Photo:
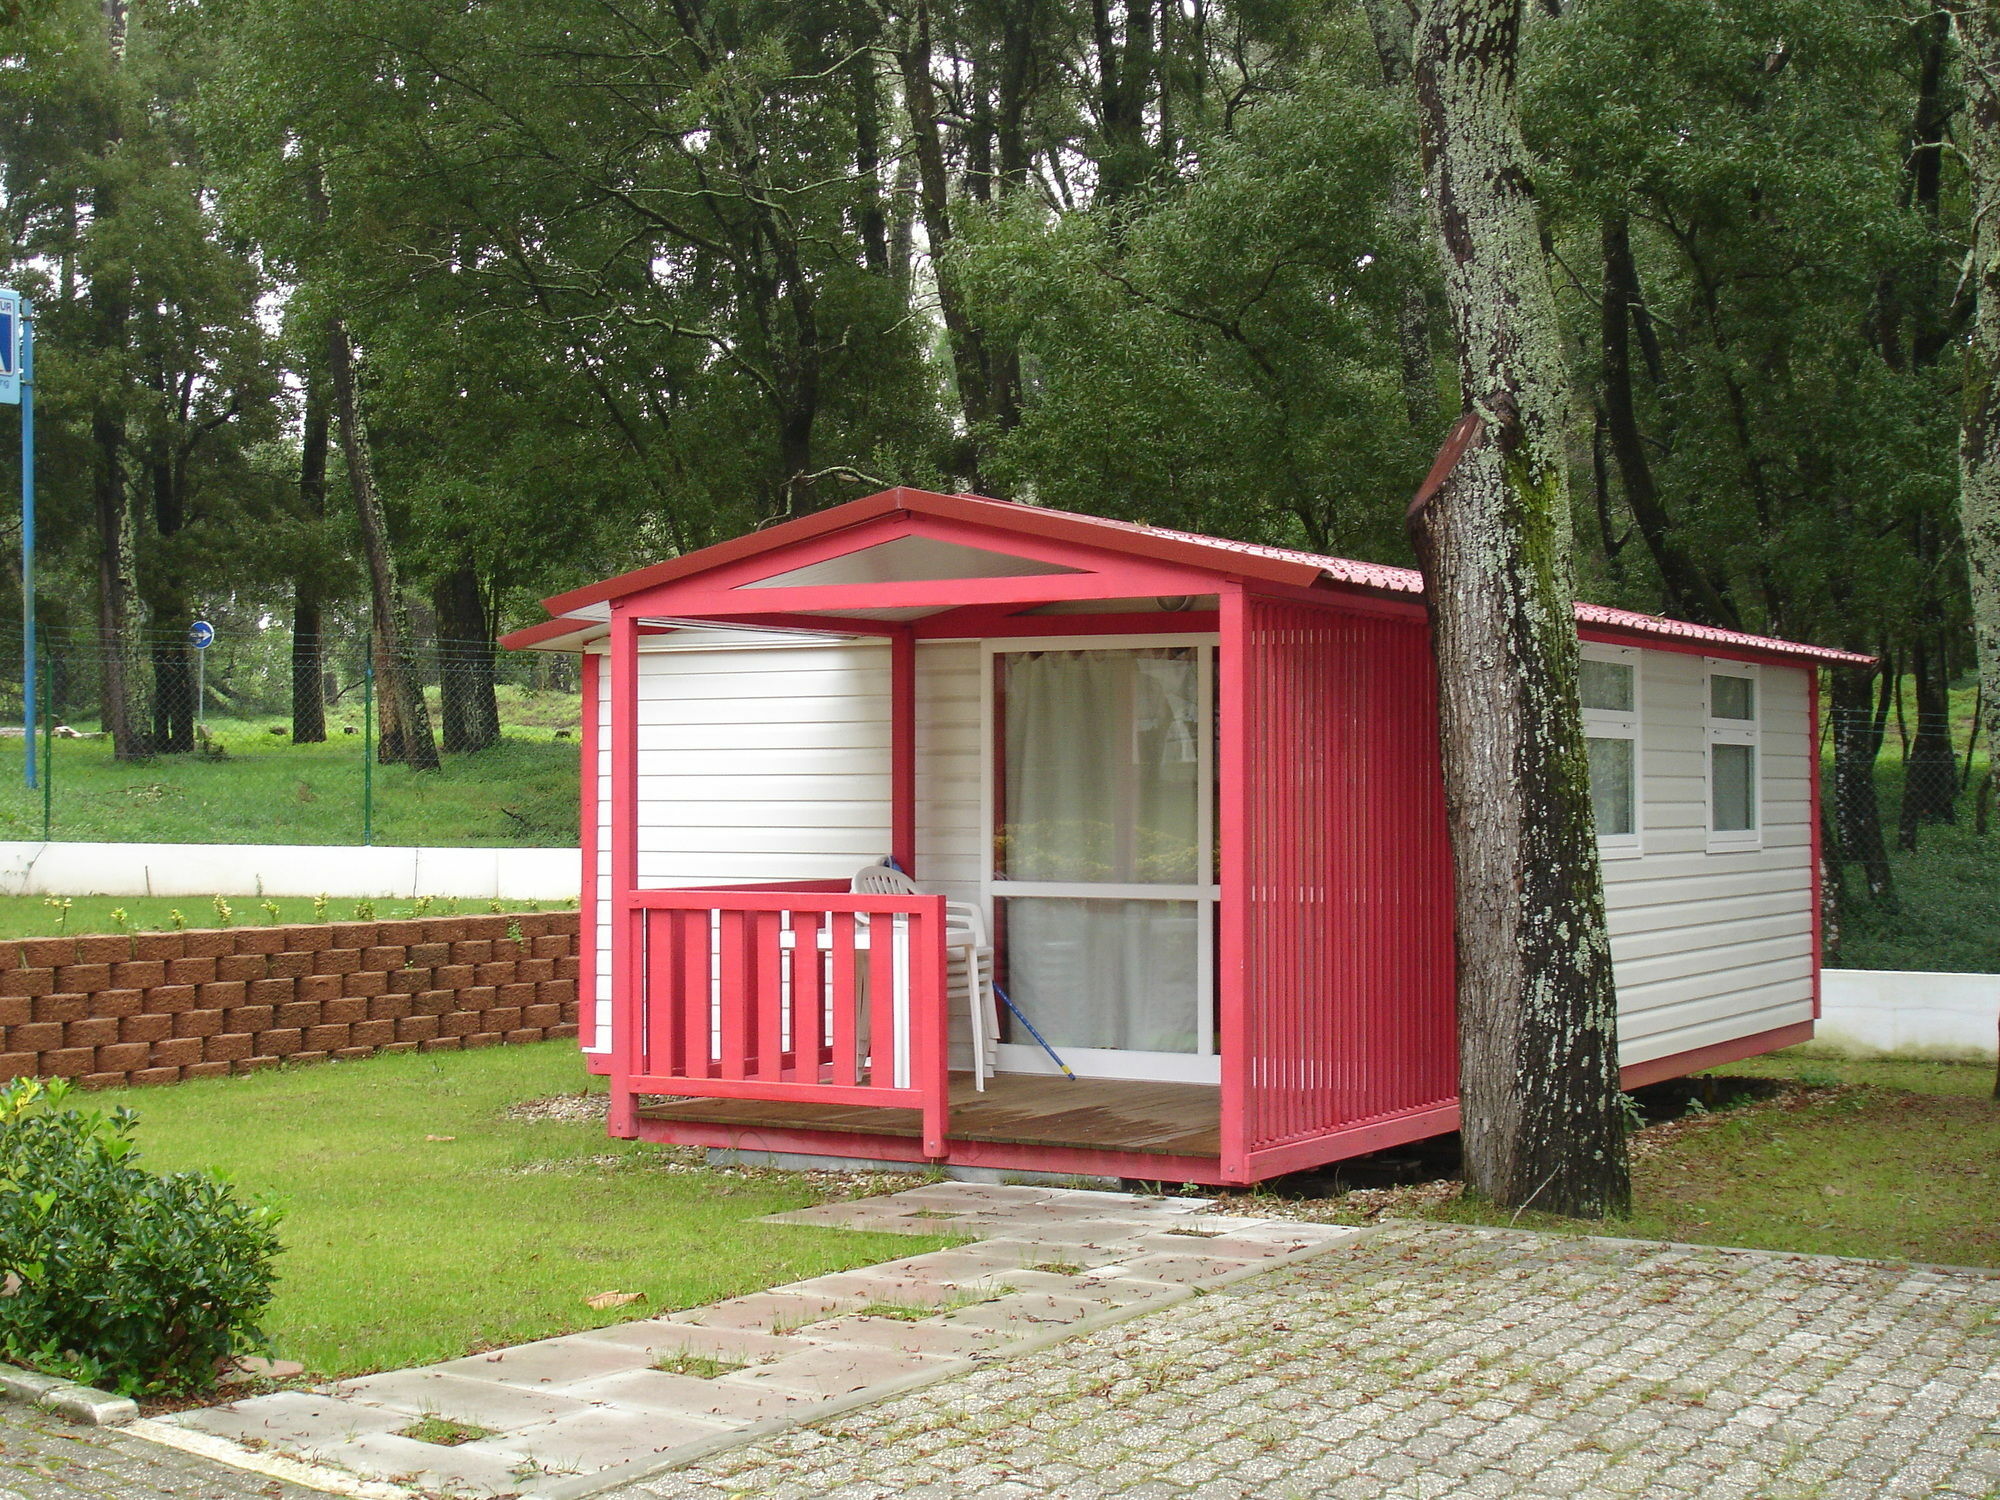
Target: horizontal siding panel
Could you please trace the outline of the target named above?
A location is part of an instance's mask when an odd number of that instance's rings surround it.
[[[1762,915],[1738,912],[1728,918],[1706,920],[1702,925],[1707,940],[1702,952],[1714,952],[1748,943],[1779,940],[1810,940],[1810,915],[1790,908]],[[1645,933],[1612,933],[1612,952],[1622,966],[1620,973],[1635,980],[1642,977],[1629,966],[1667,953],[1679,953],[1686,949],[1686,929],[1679,927],[1662,927]]]
[[[1610,930],[1615,944],[1619,939],[1663,931],[1670,935],[1690,925],[1715,920],[1712,901],[1704,899],[1689,902],[1615,907],[1609,913]],[[1809,927],[1810,916],[1802,907],[1796,890],[1774,890],[1755,895],[1741,897],[1729,903],[1730,920],[1749,920],[1784,914]]]
[[[1811,1000],[1794,1000],[1740,1010],[1721,1020],[1621,1040],[1619,1051],[1621,1064],[1626,1066],[1667,1057],[1812,1020]]]
[[[1620,873],[1628,869],[1638,872],[1630,878],[1612,880],[1607,872],[1607,903],[1613,911],[1663,904],[1681,905],[1702,902],[1726,902],[1743,897],[1781,891],[1808,892],[1811,872],[1802,864],[1768,864],[1761,867],[1747,863],[1758,855],[1716,856],[1712,862],[1687,871],[1647,869],[1663,857],[1649,855],[1640,859],[1616,862]]]
[[[643,764],[645,771],[674,766],[681,757],[719,751],[730,754],[752,752],[810,763],[830,753],[866,751],[885,764],[889,751],[890,728],[886,723],[829,721],[807,725],[790,723],[752,724],[743,723],[675,726],[642,725],[637,736],[641,757],[661,757]]]
[[[824,697],[760,700],[733,698],[693,698],[676,695],[641,704],[640,721],[643,733],[649,727],[690,727],[710,725],[815,725],[837,723],[878,723],[886,726],[891,715],[887,695],[841,695]]]
[[[1615,961],[1618,981],[1640,997],[1651,988],[1671,980],[1729,974],[1744,975],[1766,964],[1810,959],[1810,929],[1802,928],[1738,942],[1705,927],[1707,940],[1697,947],[1683,945],[1646,955]],[[1655,943],[1663,943],[1665,939],[1655,936]]]
[[[1810,958],[1803,954],[1728,970],[1726,984],[1714,973],[1693,974],[1642,985],[1620,986],[1620,1016],[1637,1019],[1646,1014],[1664,1011],[1677,1006],[1711,1004],[1725,1006],[1736,1002],[1733,997],[1769,986],[1790,985],[1809,995],[1811,979]]]
[[[1812,1020],[1812,999],[1779,998],[1766,1004],[1746,995],[1727,1016],[1620,1039],[1617,1059],[1627,1066],[1694,1050],[1789,1026]]]

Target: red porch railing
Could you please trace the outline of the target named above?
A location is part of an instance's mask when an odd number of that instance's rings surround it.
[[[616,986],[612,1088],[621,1093],[771,1100],[814,1104],[906,1108],[920,1111],[926,1155],[944,1155],[949,1093],[944,898],[802,891],[794,888],[643,890],[626,895],[624,917],[630,924],[631,979]]]

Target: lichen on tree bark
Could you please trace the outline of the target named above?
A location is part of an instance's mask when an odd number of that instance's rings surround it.
[[[1415,75],[1426,189],[1456,341],[1465,407],[1481,419],[1476,437],[1411,523],[1428,590],[1438,674],[1443,764],[1455,868],[1462,1124],[1468,1188],[1501,1205],[1601,1217],[1630,1201],[1616,1065],[1616,1009],[1578,696],[1564,385],[1556,319],[1517,106],[1521,0],[1428,0],[1417,27]]]

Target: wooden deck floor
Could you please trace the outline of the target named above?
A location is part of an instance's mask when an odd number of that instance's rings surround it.
[[[991,1076],[985,1093],[975,1091],[970,1074],[953,1074],[949,1133],[952,1139],[1009,1144],[1079,1147],[1163,1155],[1212,1157],[1219,1154],[1219,1089],[1205,1085],[1009,1074]],[[919,1115],[911,1110],[752,1101],[678,1099],[642,1106],[641,1116],[655,1121],[711,1124],[745,1128],[809,1130],[915,1138],[921,1135]]]

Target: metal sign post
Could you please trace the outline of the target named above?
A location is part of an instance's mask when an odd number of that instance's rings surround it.
[[[205,727],[205,668],[206,650],[215,640],[215,631],[213,625],[206,621],[198,620],[190,623],[188,630],[188,639],[197,656],[198,681],[195,719],[198,726]]]
[[[0,404],[18,404],[21,408],[21,581],[23,620],[23,713],[25,782],[30,789],[37,785],[36,732],[37,710],[36,696],[35,519],[33,389],[33,332],[30,302],[11,289],[0,289]]]

